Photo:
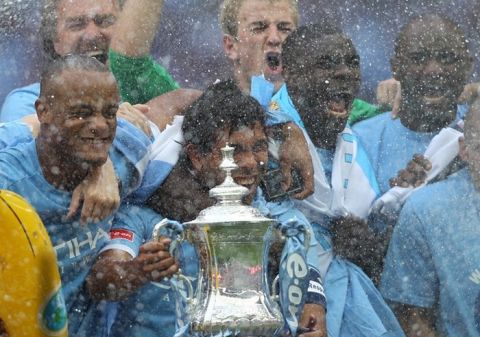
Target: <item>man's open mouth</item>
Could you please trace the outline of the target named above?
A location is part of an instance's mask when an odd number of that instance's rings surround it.
[[[281,55],[279,52],[267,52],[266,55],[266,64],[270,73],[277,74],[281,74],[282,70],[282,66]]]
[[[242,176],[234,177],[234,179],[236,183],[245,187],[250,190],[255,186],[256,187],[258,183],[258,176],[254,175],[256,176]]]
[[[110,138],[82,138],[82,142],[89,145],[90,146],[96,147],[103,146],[107,144],[110,144],[111,140]]]
[[[104,64],[107,62],[108,56],[107,52],[103,50],[96,50],[94,51],[86,52],[85,55],[92,57]]]
[[[330,92],[328,99],[327,106],[329,114],[333,115],[337,117],[344,117],[348,116],[354,97],[349,91],[339,91],[335,92]]]
[[[445,99],[450,95],[451,91],[448,87],[443,84],[427,83],[422,88],[422,94],[424,103],[428,105],[432,105],[443,104]]]

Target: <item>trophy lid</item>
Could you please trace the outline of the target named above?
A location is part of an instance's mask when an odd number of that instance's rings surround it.
[[[216,224],[229,225],[243,223],[270,223],[274,220],[264,217],[259,210],[253,207],[243,204],[242,198],[249,193],[246,187],[236,184],[231,175],[231,171],[238,168],[233,157],[233,150],[235,149],[227,144],[222,150],[222,161],[219,167],[226,172],[226,177],[223,183],[211,189],[209,193],[210,197],[214,197],[217,201],[215,205],[202,210],[196,219],[186,223],[200,225],[205,224],[212,225]]]

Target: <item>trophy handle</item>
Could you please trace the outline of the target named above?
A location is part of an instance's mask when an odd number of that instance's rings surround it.
[[[187,294],[186,298],[188,302],[193,301],[194,297],[194,293],[193,286],[190,280],[186,276],[182,274],[181,267],[173,277],[177,278],[179,281],[183,281],[187,287]],[[180,243],[184,241],[185,237],[183,230],[182,233],[170,236],[172,240],[169,248],[169,252],[171,256],[176,257],[178,256],[178,247]],[[152,240],[157,241],[161,238],[161,229],[171,229],[170,224],[168,219],[164,219],[155,225],[152,234]]]

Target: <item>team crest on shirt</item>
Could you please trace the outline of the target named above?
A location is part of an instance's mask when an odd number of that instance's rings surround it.
[[[280,108],[279,104],[275,101],[271,101],[269,105],[269,110],[272,111],[276,111],[280,110]]]

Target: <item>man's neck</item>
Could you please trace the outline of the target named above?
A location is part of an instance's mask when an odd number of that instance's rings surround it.
[[[53,146],[51,146],[50,142],[39,136],[36,141],[36,148],[39,161],[45,180],[59,190],[72,191],[84,180],[88,173],[89,168],[79,164],[67,156],[64,152]]]
[[[411,130],[417,132],[437,132],[451,124],[455,120],[457,107],[455,103],[449,107],[446,107],[444,111],[438,113],[435,119],[430,116],[424,114],[421,110],[421,106],[418,105],[412,106],[408,104],[403,104],[399,112],[399,117],[402,125]]]
[[[244,94],[249,95],[250,95],[251,91],[251,77],[245,77],[239,72],[235,71],[235,80],[238,86]],[[274,93],[278,92],[282,86],[285,82],[283,79],[279,79],[275,81],[268,80],[273,84],[274,84]]]
[[[315,146],[316,147],[329,150],[335,150],[336,146],[336,136],[326,135],[323,131],[325,127],[322,122],[314,117],[317,113],[314,108],[308,109],[303,109],[300,104],[294,104],[298,107],[298,111],[305,126],[308,135]]]

